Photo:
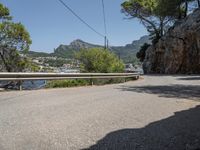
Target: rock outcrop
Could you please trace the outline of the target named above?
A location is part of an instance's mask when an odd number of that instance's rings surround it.
[[[171,28],[169,30],[166,34],[166,35],[161,38],[158,43],[153,46],[149,47],[146,52],[146,56],[145,60],[143,64],[144,72],[147,73],[152,73],[175,74],[179,73],[186,74],[195,74],[200,73],[200,9],[197,9],[185,19],[175,25]]]

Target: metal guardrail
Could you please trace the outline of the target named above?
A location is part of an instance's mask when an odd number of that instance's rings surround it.
[[[113,78],[123,78],[136,77],[136,78],[140,76],[140,74],[138,73],[0,73],[0,81],[12,81],[29,80],[53,80],[70,79],[95,79],[102,78],[100,79]]]
[[[2,72],[4,73],[0,73],[0,81],[18,81],[21,83],[22,81],[43,80],[56,80],[73,79],[91,79],[91,83],[93,86],[93,82],[92,79],[99,79],[124,78],[134,78],[138,79],[140,75],[140,73],[12,73]],[[21,90],[21,87],[20,88]]]

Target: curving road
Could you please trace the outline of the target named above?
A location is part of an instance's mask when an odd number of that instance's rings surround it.
[[[123,150],[179,150],[183,149],[190,150],[194,150],[200,148],[200,76],[144,76],[144,79],[132,82],[122,84],[102,86],[85,87],[65,89],[40,90],[36,91],[8,92],[0,92],[0,150],[74,150],[78,149]]]

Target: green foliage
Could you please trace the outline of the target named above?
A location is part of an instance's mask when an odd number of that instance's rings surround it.
[[[60,88],[73,87],[86,86],[91,85],[91,80],[89,79],[72,79],[70,80],[60,80],[48,81],[46,87],[47,88]],[[125,81],[125,79],[123,78],[116,78],[114,79],[92,79],[94,85],[100,85],[113,84],[124,83]],[[127,81],[136,80],[132,78],[127,78],[126,81]]]
[[[164,34],[165,34],[170,26],[172,26],[177,19],[181,19],[187,16],[188,10],[188,4],[189,2],[193,2],[195,0],[127,0],[121,5],[122,7],[122,11],[123,13],[131,18],[135,18],[139,19],[142,24],[147,28],[147,30],[153,38],[155,44]],[[199,0],[196,1],[199,3]]]
[[[76,53],[76,59],[80,61],[81,65],[82,72],[87,72],[104,73],[121,72],[125,71],[124,70],[124,65],[122,61],[118,59],[119,58],[108,50],[97,48],[91,48],[93,49],[83,50],[79,51],[81,52]]]
[[[25,54],[29,57],[33,58],[40,57],[51,57],[51,54],[43,52],[39,52],[29,51],[24,53],[23,51],[20,53]]]
[[[9,10],[7,7],[3,6],[4,5],[0,3],[0,20],[5,20],[3,19],[8,20],[12,19],[11,18]]]
[[[20,23],[6,22],[4,22],[0,24],[0,34],[2,38],[0,42],[1,46],[14,49],[21,51],[27,51],[29,49],[29,45],[31,44],[30,36],[28,32],[26,30],[24,26]]]
[[[164,21],[167,20],[166,15],[160,12],[159,10],[163,10],[165,8],[160,8],[158,7],[159,3],[159,0],[129,0],[122,3],[122,12],[126,14],[127,16],[131,16],[131,18],[135,18],[139,19],[142,24],[146,27],[148,32],[154,37],[159,38],[163,35],[164,29]]]
[[[146,50],[149,48],[150,44],[145,43],[141,48],[139,52],[138,52],[136,56],[137,56],[137,57],[142,63],[144,61],[146,54]]]
[[[0,43],[0,58],[3,63],[5,70],[9,71],[7,72],[23,71],[23,70],[26,66],[27,59],[25,57],[21,57],[19,53],[19,51],[24,51],[24,52],[28,51],[29,47],[31,43],[30,36],[28,32],[26,30],[24,26],[20,23],[15,23],[11,22],[11,19],[8,8],[4,7],[1,3],[0,6],[0,38],[1,36]]]
[[[37,65],[33,63],[32,64],[29,60],[29,62],[28,69],[29,67],[30,71],[35,72],[39,72],[40,71],[40,67]]]
[[[79,79],[75,79],[77,80],[60,80],[50,81],[48,82],[46,87],[49,88],[60,88],[71,87],[84,86],[89,85],[89,81],[87,80]]]

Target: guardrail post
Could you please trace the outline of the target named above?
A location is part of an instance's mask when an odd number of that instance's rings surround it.
[[[137,76],[136,78],[138,81],[139,77],[139,76]]]
[[[19,84],[19,90],[22,91],[22,81],[20,79]]]
[[[94,84],[93,79],[93,75],[91,73],[90,78],[90,85],[93,86]]]
[[[93,86],[94,84],[92,76],[90,80],[90,85]]]

